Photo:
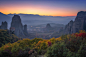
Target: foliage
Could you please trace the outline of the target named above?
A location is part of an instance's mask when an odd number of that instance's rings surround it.
[[[60,40],[59,42],[57,37],[56,41],[57,39],[58,43],[57,41],[55,44],[48,48],[46,55],[48,57],[86,57],[86,32],[82,30],[82,31],[79,32],[81,33],[75,33],[67,35],[64,35],[59,38]]]
[[[52,45],[51,42],[48,42],[48,46],[51,46]]]
[[[86,51],[86,32],[84,31],[80,31],[80,33],[76,33],[65,35],[62,36],[58,38],[54,38],[54,37],[50,39],[46,39],[46,40],[41,38],[37,38],[31,39],[25,38],[21,40],[16,41],[16,39],[18,39],[15,35],[11,34],[11,38],[10,36],[7,32],[7,30],[0,30],[1,31],[0,34],[0,38],[1,36],[0,41],[1,41],[0,44],[5,43],[3,42],[8,43],[1,46],[3,47],[0,47],[0,56],[3,57],[9,56],[12,57],[27,56],[33,53],[35,49],[35,52],[38,52],[35,54],[42,54],[43,52],[43,55],[46,51],[46,56],[49,57],[86,57],[86,53],[85,55]],[[6,42],[7,41],[9,42]]]
[[[62,40],[60,36],[59,38],[56,38],[56,41],[61,41]]]
[[[24,51],[28,48],[33,49],[37,49],[38,50],[37,53],[38,51],[38,55],[40,51],[45,50],[48,48],[48,41],[52,41],[53,40],[45,40],[44,38],[44,40],[41,38],[35,38],[31,40],[27,38],[26,39],[18,40],[17,42],[11,43],[6,44],[1,47],[0,50],[1,51],[0,54],[3,54],[3,51],[7,51],[6,52],[10,54],[11,52],[13,54],[10,56],[14,56],[15,57],[19,55],[16,55],[20,52],[21,51],[19,50]],[[54,42],[52,42],[52,43],[53,43]],[[10,52],[10,53],[9,53],[9,52]]]
[[[5,44],[10,42],[11,43],[18,41],[18,37],[13,34],[10,34],[8,30],[4,30],[0,29],[0,47]]]
[[[57,43],[52,46],[48,48],[46,55],[48,57],[66,57],[68,50],[65,46],[64,43]]]

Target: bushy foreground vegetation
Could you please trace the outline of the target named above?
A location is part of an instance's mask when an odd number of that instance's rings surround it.
[[[55,38],[53,38],[49,40],[43,40],[42,38],[35,38],[31,40],[30,39],[23,39],[23,40],[19,40],[17,42],[14,43],[9,43],[2,46],[0,49],[0,50],[1,51],[0,54],[2,54],[3,55],[3,51],[4,53],[11,54],[10,56],[12,56],[12,57],[17,57],[21,53],[25,51],[28,51],[29,52],[30,50],[33,50],[37,52],[37,54],[41,54],[42,53],[42,50],[47,50],[48,47],[49,47],[48,44],[51,45],[50,43],[54,44],[56,40]],[[29,51],[27,49],[30,49]],[[37,50],[37,51],[36,50]]]
[[[8,31],[9,30],[4,30],[0,29],[0,47],[5,44],[11,42],[9,43],[13,43],[17,41],[18,41],[19,38],[13,34]]]
[[[76,33],[68,35],[64,35],[58,38],[52,38],[47,40],[40,38],[35,38],[31,40],[27,38],[25,39],[19,40],[13,43],[8,43],[4,45],[1,47],[0,48],[0,57],[7,57],[5,56],[11,57],[34,57],[35,56],[36,57],[38,55],[42,55],[40,54],[44,55],[45,53],[45,56],[50,57],[86,57],[86,32],[81,30],[80,33]],[[32,55],[33,53],[33,56]]]
[[[48,48],[46,55],[48,57],[86,57],[86,32],[81,30],[80,33],[76,33],[74,34],[61,36],[61,41],[57,41],[57,43],[55,43],[55,44]]]

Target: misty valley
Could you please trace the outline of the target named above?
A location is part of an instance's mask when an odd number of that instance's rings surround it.
[[[77,13],[77,16],[68,16],[64,17],[58,16],[52,17],[54,16],[44,16],[29,14],[10,14],[6,15],[2,13],[0,13],[0,23],[1,21],[0,30],[0,57],[86,57],[86,11],[81,11]]]
[[[60,37],[63,33],[62,34],[64,27],[66,26],[64,25],[65,23],[64,21],[64,24],[59,24],[54,22],[56,21],[52,19],[55,18],[52,16],[44,16],[35,15],[31,15],[25,14],[27,15],[23,14],[18,14],[15,16],[15,14],[14,14],[15,19],[14,17],[14,22],[11,17],[13,16],[13,14],[10,14],[6,15],[2,13],[1,12],[1,16],[4,18],[0,21],[5,21],[7,22],[7,26],[4,27],[8,27],[4,29],[12,30],[13,29],[14,30],[16,26],[17,29],[18,26],[22,26],[24,24],[26,24],[26,28],[23,26],[22,28],[23,29],[22,32],[25,31],[25,30],[25,28],[27,33],[26,32],[26,36],[23,35],[23,33],[21,37],[21,35],[16,35],[22,38],[28,38],[32,39],[36,37],[36,38],[40,38],[49,39],[53,37],[58,38],[56,37]],[[21,29],[21,27],[18,28],[19,29],[20,28],[20,30],[16,30],[14,33],[16,34],[17,32],[17,34],[21,34],[21,31],[20,33],[17,31],[20,31]],[[61,19],[63,19],[63,17],[55,17],[56,18],[60,18],[58,21]],[[75,17],[68,17],[71,18],[70,20]],[[26,19],[31,19],[32,17],[32,20],[28,20]],[[59,35],[54,35],[52,34],[56,34],[55,33]],[[8,17],[9,17],[8,20],[6,20],[7,18]],[[51,17],[52,17],[51,20],[50,22],[50,18]],[[16,17],[18,15],[19,17],[18,16],[16,20]],[[19,22],[18,18],[19,19],[21,20]],[[42,20],[40,20],[41,17]],[[12,21],[12,22],[10,21],[11,19]],[[68,18],[67,16],[66,18]],[[48,18],[49,20],[47,20]],[[13,22],[13,24],[11,23]],[[59,33],[60,31],[61,33]],[[3,24],[2,25],[3,27]]]

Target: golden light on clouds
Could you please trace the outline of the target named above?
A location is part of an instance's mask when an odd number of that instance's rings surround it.
[[[77,14],[70,11],[68,10],[70,9],[58,8],[54,8],[43,6],[38,5],[40,6],[32,6],[34,5],[30,6],[32,5],[26,6],[23,5],[19,6],[21,5],[16,6],[12,5],[14,6],[10,5],[5,7],[3,5],[0,10],[0,11],[5,14],[10,14],[8,13],[14,14],[14,13],[18,14],[18,13],[31,14],[37,14],[41,15],[54,16],[75,16]]]

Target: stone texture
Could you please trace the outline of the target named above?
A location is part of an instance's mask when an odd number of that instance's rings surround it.
[[[5,21],[4,23],[3,21],[0,27],[0,29],[7,29],[7,22]]]
[[[82,11],[78,12],[78,13],[76,17],[74,22],[72,21],[69,22],[65,27],[64,32],[65,34],[69,34],[79,32],[79,30],[85,30],[86,32],[86,11]]]
[[[79,32],[79,30],[86,30],[85,26],[86,28],[86,11],[80,11],[79,13],[78,11],[77,17],[76,17],[74,22],[73,25],[73,33]]]
[[[25,23],[24,28],[24,32],[27,33],[27,25]]]
[[[69,34],[73,32],[72,31],[73,21],[71,20],[65,27],[65,34]]]
[[[29,33],[27,31],[27,25],[25,23],[24,28],[24,30],[23,30],[25,37],[25,38],[29,37]]]
[[[14,32],[16,36],[20,37],[24,37],[25,36],[23,32],[23,26],[21,22],[20,16],[16,15],[15,15],[12,17],[11,28],[14,28],[15,31]]]

